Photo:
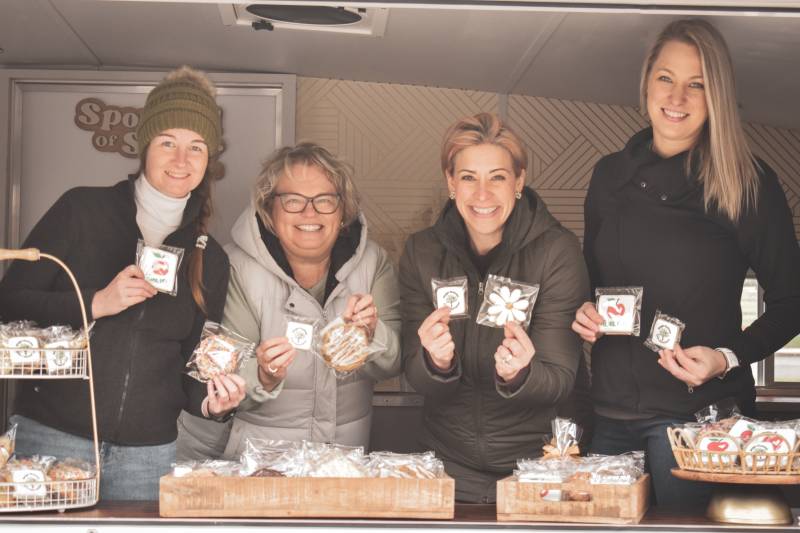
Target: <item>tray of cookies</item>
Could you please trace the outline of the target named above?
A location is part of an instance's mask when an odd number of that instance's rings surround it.
[[[451,519],[454,513],[454,480],[445,474],[442,463],[430,452],[419,454],[397,454],[386,452],[364,453],[362,448],[303,441],[297,442],[250,439],[239,462],[215,461],[176,464],[172,473],[160,479],[160,515],[170,517],[307,517],[408,518]]]
[[[800,419],[777,422],[760,421],[736,414],[717,421],[692,423],[668,428],[668,437],[678,466],[685,470],[713,473],[757,475],[800,475]]]

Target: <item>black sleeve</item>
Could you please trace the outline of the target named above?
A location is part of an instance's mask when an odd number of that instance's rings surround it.
[[[66,323],[77,329],[83,325],[78,298],[63,269],[53,261],[43,258],[35,262],[14,260],[0,285],[0,320],[7,322],[14,320],[32,320],[43,326]],[[75,200],[80,191],[74,189],[63,194],[37,223],[23,244],[23,248],[34,248],[60,259],[69,265],[69,258],[80,241],[77,233],[80,227],[76,215],[77,208]],[[85,304],[88,321],[94,320],[91,314],[91,303],[97,288],[80,287]]]
[[[209,245],[204,253],[214,257],[204,259],[204,294],[207,311],[207,315],[197,308],[191,333],[182,343],[182,350],[184,361],[188,362],[200,339],[204,323],[208,320],[220,323],[227,294],[230,271],[228,259],[224,252],[219,245],[212,246],[209,240]],[[188,399],[187,411],[192,415],[203,417],[201,410],[201,405],[207,394],[207,385],[185,374],[184,378],[184,390]]]
[[[740,245],[757,277],[759,284],[764,288],[765,313],[727,344],[734,352],[743,364],[761,360],[779,349],[800,332],[800,252],[792,221],[792,216],[783,190],[774,172],[762,161],[763,171],[756,211],[745,214],[739,225]]]
[[[593,299],[594,293],[594,289],[599,285],[599,271],[597,267],[597,260],[594,248],[594,243],[601,224],[598,195],[599,196],[603,187],[601,183],[601,176],[604,174],[605,160],[601,160],[597,164],[594,169],[592,177],[590,181],[584,205],[584,226],[583,253],[589,276],[590,284],[590,298]]]
[[[430,279],[421,279],[415,255],[414,236],[411,236],[406,244],[400,263],[400,284],[403,318],[401,342],[403,367],[406,378],[416,392],[437,399],[445,398],[454,394],[460,385],[461,366],[457,353],[454,359],[454,367],[447,371],[440,371],[431,364],[430,357],[422,346],[417,332],[421,324],[434,310],[430,289]]]

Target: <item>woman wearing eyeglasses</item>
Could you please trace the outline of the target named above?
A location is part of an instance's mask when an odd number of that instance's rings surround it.
[[[229,249],[232,270],[223,323],[258,344],[255,357],[243,370],[249,399],[240,407],[233,420],[229,438],[199,418],[184,414],[180,422],[179,457],[184,459],[223,455],[227,458],[239,456],[248,437],[326,442],[368,447],[374,382],[400,374],[399,330],[401,326],[398,285],[395,270],[386,252],[367,238],[367,229],[348,166],[322,147],[310,142],[278,150],[265,164],[256,186],[253,204],[241,215],[231,232],[235,246]],[[285,336],[287,315],[318,319],[321,326],[340,316],[365,324],[375,341],[386,347],[359,370],[341,380],[312,352],[294,349]]]

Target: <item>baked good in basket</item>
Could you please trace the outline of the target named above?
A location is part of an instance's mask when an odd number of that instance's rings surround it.
[[[48,471],[47,475],[48,479],[54,482],[50,486],[50,493],[53,498],[67,503],[72,503],[80,500],[86,497],[85,493],[88,489],[88,484],[74,483],[72,482],[89,480],[94,477],[94,473],[88,465],[83,465],[80,461],[66,460],[58,462]]]

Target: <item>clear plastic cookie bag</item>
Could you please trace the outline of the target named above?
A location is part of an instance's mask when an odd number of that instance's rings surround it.
[[[643,287],[600,287],[595,290],[597,312],[604,319],[604,323],[600,325],[600,332],[611,335],[628,335],[639,336],[641,329],[641,312],[643,293]]]
[[[435,278],[431,278],[431,284],[434,306],[437,309],[444,307],[448,307],[451,309],[450,318],[455,319],[469,318],[468,293],[468,279],[465,275],[457,277],[445,279]]]
[[[178,274],[184,254],[184,248],[163,245],[153,246],[147,244],[140,238],[137,243],[136,258],[136,263],[142,271],[145,279],[160,292],[176,296],[178,289]]]
[[[539,292],[539,285],[519,282],[508,278],[495,275],[489,275],[484,290],[484,298],[478,312],[476,322],[480,325],[498,328],[503,328],[506,323],[514,322],[527,329],[531,321],[533,309]]]
[[[218,323],[206,320],[199,342],[186,366],[189,370],[187,374],[199,381],[205,383],[219,375],[237,373],[243,364],[252,357],[255,351],[255,344],[233,331]]]

